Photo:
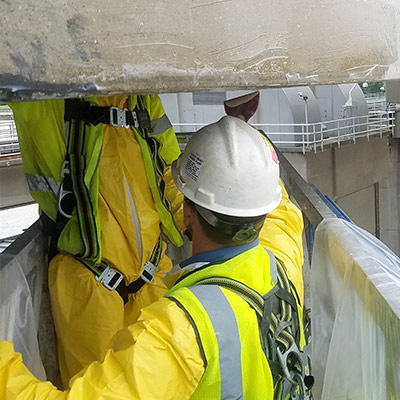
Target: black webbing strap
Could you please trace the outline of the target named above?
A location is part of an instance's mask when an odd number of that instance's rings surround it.
[[[92,212],[92,206],[90,202],[90,194],[84,182],[85,159],[84,154],[84,137],[86,124],[96,125],[100,123],[126,127],[130,125],[145,131],[150,130],[150,118],[146,109],[136,109],[132,111],[115,107],[92,106],[89,102],[79,99],[65,99],[64,119],[67,123],[67,155],[62,167],[61,175],[64,180],[61,186],[58,201],[58,211],[54,228],[52,229],[51,242],[49,254],[51,259],[57,252],[57,243],[62,231],[72,215],[73,210],[77,205],[77,211],[84,248],[84,252],[78,256],[92,259],[97,257],[99,249],[97,241],[96,226]]]
[[[72,120],[68,123],[70,128],[68,142],[66,160],[67,165],[66,167],[67,171],[64,177],[64,182],[71,180],[72,191],[75,197],[77,214],[83,245],[83,252],[78,256],[91,260],[95,260],[98,258],[100,249],[99,248],[96,223],[93,212],[93,207],[91,201],[90,191],[85,182],[86,158],[84,149],[85,133],[85,123],[82,121]],[[65,186],[63,182],[64,190]]]
[[[136,109],[132,112],[127,108],[121,109],[117,107],[95,106],[86,101],[77,99],[67,99],[65,102],[65,107],[64,120],[67,121],[73,120],[82,121],[87,124],[98,125],[99,123],[125,127],[132,126],[142,129],[150,129],[150,121],[148,113],[146,109]]]
[[[61,176],[63,179],[58,197],[57,214],[54,231],[52,237],[50,253],[54,253],[57,247],[57,243],[63,229],[70,219],[74,208],[76,208],[79,225],[83,246],[83,251],[77,256],[93,260],[97,260],[99,253],[99,247],[96,223],[93,213],[90,191],[85,182],[86,162],[86,158],[84,149],[85,135],[85,122],[77,120],[67,121],[66,130],[67,139],[66,150],[66,157],[61,169]]]
[[[286,380],[286,376],[278,356],[278,351],[282,354],[289,352],[291,348],[296,345],[299,350],[300,342],[300,328],[299,324],[296,300],[292,290],[291,284],[281,263],[276,259],[278,278],[278,283],[266,295],[262,296],[254,290],[241,282],[225,277],[211,277],[200,280],[196,285],[212,284],[225,288],[235,293],[249,304],[255,311],[258,319],[261,344],[269,363],[274,382],[274,400],[277,399],[281,400],[283,395],[283,387]],[[304,376],[304,372],[302,366],[296,360],[290,361],[288,366],[290,370],[286,372],[294,371],[299,376]]]
[[[150,134],[150,130],[144,126],[140,126],[137,130],[146,142],[149,148],[152,159],[153,164],[157,177],[158,182],[157,183],[158,189],[162,203],[165,208],[171,216],[173,223],[175,224],[174,218],[172,214],[172,206],[170,201],[165,194],[165,190],[166,186],[164,178],[164,174],[167,164],[161,155],[161,150],[163,145],[160,140],[156,137]],[[142,113],[147,112],[145,105],[144,100],[142,96],[137,96],[137,104],[135,108],[136,113]],[[178,231],[180,230],[176,228]]]
[[[153,280],[155,272],[158,267],[160,261],[162,248],[162,240],[160,235],[149,259],[146,263],[140,277],[128,285],[126,285],[122,274],[114,268],[111,268],[107,263],[103,261],[99,264],[93,264],[82,258],[78,258],[79,261],[90,270],[103,285],[110,290],[116,290],[126,304],[128,301],[129,294],[135,293],[141,289],[146,283],[149,283]]]

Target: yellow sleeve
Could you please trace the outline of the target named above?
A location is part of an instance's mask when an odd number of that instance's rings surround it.
[[[170,200],[172,207],[172,212],[177,226],[183,233],[185,229],[183,222],[183,196],[181,193],[176,187],[171,174],[171,163],[180,156],[180,150],[176,135],[162,105],[161,98],[157,95],[150,95],[148,98],[150,103],[148,108],[150,111],[150,117],[152,121],[158,121],[158,124],[162,133],[159,132],[157,136],[162,138],[163,145],[161,149],[161,154],[167,164],[164,174],[165,188],[165,195]]]
[[[147,108],[149,112],[152,125],[154,125],[154,131],[152,135],[158,138],[163,144],[160,150],[160,154],[167,164],[168,165],[172,164],[173,161],[178,158],[180,151],[179,144],[171,123],[164,109],[160,98],[157,94],[146,96],[146,101],[148,101]]]
[[[263,227],[260,233],[260,244],[273,252],[276,257],[283,263],[289,277],[296,289],[302,304],[304,293],[302,269],[303,263],[303,247],[302,243],[303,225],[303,220],[301,211],[289,200],[288,193],[281,182],[282,192],[282,200],[279,206],[275,210],[268,214]]]
[[[70,380],[70,390],[65,392],[59,391],[48,382],[41,382],[34,378],[23,365],[20,356],[12,350],[12,344],[0,341],[0,399],[5,400],[14,400],[18,396],[18,400],[45,399],[68,399],[72,400],[121,399],[183,400],[191,397],[204,372],[204,366],[193,327],[182,310],[171,300],[164,298],[143,309],[138,322],[116,335],[114,348],[108,351],[102,363],[96,362]]]
[[[180,230],[183,233],[186,229],[183,222],[183,195],[177,188],[173,180],[171,172],[171,166],[167,166],[164,174],[165,188],[165,193],[166,197],[171,201],[172,211],[176,225]]]

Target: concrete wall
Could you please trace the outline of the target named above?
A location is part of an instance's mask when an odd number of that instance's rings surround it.
[[[400,180],[400,139],[392,139],[389,149],[389,174],[387,178],[382,180],[380,184],[379,198],[380,210],[380,221],[381,225],[380,230],[380,239],[396,252],[400,255]]]
[[[32,202],[33,200],[29,194],[29,192],[25,177],[21,159],[13,159],[9,160],[0,160],[0,208],[3,208]]]
[[[339,148],[333,147],[322,152],[314,153],[309,153],[305,155],[289,153],[285,154],[304,178],[310,183],[314,184],[322,193],[331,197],[355,223],[378,237],[396,253],[400,256],[400,218],[399,214],[400,190],[399,186],[400,162],[400,140],[386,137],[374,137],[369,140],[358,140],[356,144],[349,144],[343,145]]]
[[[400,79],[399,43],[400,39],[400,2],[396,0],[295,0],[277,1],[243,0],[228,1],[182,0],[161,1],[157,0],[123,0],[111,2],[107,0],[34,1],[15,0],[1,2],[0,25],[0,99],[72,97],[83,94],[148,93],[197,91],[215,89],[238,89],[342,83]]]

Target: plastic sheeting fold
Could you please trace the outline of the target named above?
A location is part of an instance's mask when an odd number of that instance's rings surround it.
[[[0,255],[0,340],[12,341],[16,351],[21,353],[24,362],[27,367],[38,379],[46,380],[46,376],[39,351],[38,334],[38,327],[43,279],[46,264],[44,240],[40,233],[39,226],[37,222],[22,236]],[[28,243],[23,243],[26,238]]]
[[[317,228],[311,270],[312,346],[312,367],[316,382],[314,393],[315,399],[330,400],[394,400],[400,399],[400,260],[393,252],[377,239],[357,226],[339,219],[324,220]]]

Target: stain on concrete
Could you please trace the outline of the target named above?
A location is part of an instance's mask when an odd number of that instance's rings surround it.
[[[14,50],[13,53],[9,54],[10,58],[16,67],[20,74],[25,75],[29,77],[31,77],[30,64],[20,52]]]
[[[37,38],[30,43],[32,50],[32,79],[41,79],[39,78],[46,73],[47,63],[44,50],[43,45],[39,38]]]
[[[85,35],[85,19],[82,15],[76,14],[67,20],[66,23],[68,33],[73,41],[75,51],[77,55],[81,61],[89,61],[90,58],[86,47],[86,43],[84,39]]]

